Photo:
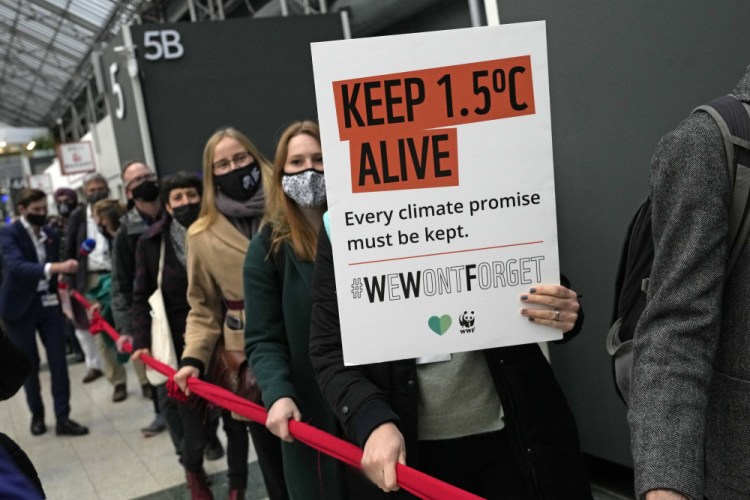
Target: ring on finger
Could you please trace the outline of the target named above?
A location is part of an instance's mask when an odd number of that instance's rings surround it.
[[[560,319],[561,310],[559,308],[555,308],[554,319],[557,321],[561,320]]]

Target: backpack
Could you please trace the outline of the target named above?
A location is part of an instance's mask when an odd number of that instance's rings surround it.
[[[654,248],[651,223],[651,201],[648,197],[639,207],[628,227],[627,236],[622,252],[615,287],[613,322],[607,335],[606,348],[612,359],[613,376],[618,394],[627,406],[630,402],[631,376],[633,361],[633,339],[637,324],[646,306],[647,293],[654,255]],[[726,149],[728,175],[733,184],[730,217],[730,252],[727,261],[727,273],[731,273],[750,232],[749,202],[750,178],[750,107],[729,94],[695,109],[692,113],[706,112],[715,120],[721,131]]]

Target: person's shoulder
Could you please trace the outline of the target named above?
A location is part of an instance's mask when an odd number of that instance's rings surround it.
[[[745,71],[743,76],[733,91],[733,94],[741,100],[745,102],[750,103],[750,66],[748,66]]]
[[[211,225],[197,231],[192,230],[192,226],[188,231],[186,237],[186,244],[190,247],[192,252],[197,253],[209,252],[217,249],[216,244],[218,237],[214,232],[215,228]]]
[[[15,221],[15,222],[8,224],[3,225],[0,229],[0,235],[8,236],[11,235],[15,234],[18,230],[17,228],[17,224],[20,224],[20,221]],[[21,224],[21,228],[24,229],[22,226]]]
[[[263,224],[260,229],[256,233],[253,237],[251,241],[261,243],[266,246],[270,245],[274,231],[274,226],[271,222]]]
[[[661,138],[656,149],[655,158],[661,161],[672,159],[684,159],[685,165],[700,165],[704,163],[703,159],[721,157],[724,152],[724,143],[721,131],[717,123],[707,112],[696,112],[686,118],[676,127]]]
[[[85,213],[86,207],[86,205],[78,205],[70,214],[69,219],[69,223],[76,222],[80,222],[80,221]]]
[[[251,240],[248,250],[247,256],[247,262],[256,261],[265,262],[270,261],[275,262],[279,257],[283,257],[285,252],[286,240],[282,244],[277,246],[275,254],[271,256],[271,247],[274,236],[273,224],[267,222],[258,230]]]

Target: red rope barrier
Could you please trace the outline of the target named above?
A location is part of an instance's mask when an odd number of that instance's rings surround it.
[[[413,495],[426,500],[482,500],[479,497],[405,465],[397,464],[397,479],[399,486]],[[288,423],[290,434],[299,441],[345,463],[361,469],[362,450],[353,444],[331,435],[305,423],[292,420]],[[267,413],[264,408],[219,387],[191,376],[187,381],[190,391],[222,408],[235,412],[265,426]],[[170,394],[179,397],[180,391],[172,379],[176,372],[172,367],[144,354],[140,358],[146,365],[168,377],[168,389]],[[105,332],[116,342],[121,335],[95,310],[90,321],[90,331],[95,332]],[[89,301],[79,292],[72,290],[70,295],[82,304],[87,310],[90,306]],[[132,345],[126,342],[123,348],[126,352],[132,352]]]

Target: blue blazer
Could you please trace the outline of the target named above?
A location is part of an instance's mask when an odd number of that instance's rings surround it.
[[[14,223],[0,230],[0,250],[2,254],[2,270],[3,278],[0,287],[0,316],[9,321],[17,321],[25,315],[37,294],[38,281],[44,278],[44,263],[39,262],[33,241],[19,220]],[[42,227],[48,238],[45,244],[46,262],[59,262],[59,234],[51,228]],[[53,274],[48,284],[50,292],[57,292],[57,277]]]

